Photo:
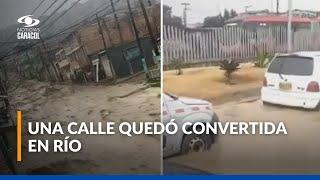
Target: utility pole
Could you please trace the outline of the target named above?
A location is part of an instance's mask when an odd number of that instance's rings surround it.
[[[123,44],[124,42],[123,35],[122,37],[121,29],[117,14],[116,13],[113,0],[110,0],[111,5],[114,16],[114,17],[117,27],[120,39],[120,43]],[[133,75],[133,72],[132,67],[130,63],[126,58],[122,52],[123,57],[125,60],[129,69],[131,75],[132,73]],[[123,53],[122,46],[119,46],[121,47],[121,50]]]
[[[150,37],[152,41],[154,51],[156,56],[159,56],[160,54],[157,44],[157,41],[154,36],[152,29],[147,13],[144,5],[142,1],[143,0],[139,0],[140,6],[142,10],[143,14],[146,24],[149,34]]]
[[[52,77],[50,72],[47,66],[47,62],[46,64],[45,60],[51,64],[52,66],[52,63],[49,59],[47,55],[47,48],[44,42],[43,37],[42,39],[40,35],[40,37],[42,46],[44,50],[44,58],[41,58],[42,63],[48,75],[48,77],[51,81],[52,79]],[[56,70],[53,65],[53,68],[56,74]],[[57,79],[58,81],[58,79],[55,73],[56,80]]]
[[[110,40],[111,46],[113,46],[112,37],[111,39],[110,31],[105,21],[105,19],[102,19],[102,26],[106,31],[109,42]]]
[[[288,49],[287,50],[288,52],[292,52],[292,29],[291,31],[292,27],[292,21],[291,23],[292,19],[292,0],[288,0],[288,17],[287,32],[287,44],[288,48],[287,46]]]
[[[111,5],[114,16],[115,21],[116,23],[119,35],[121,44],[123,43],[123,37],[121,31],[119,22],[117,14],[115,10],[114,4],[113,0],[110,0]]]
[[[103,42],[104,50],[106,51],[107,48],[104,36],[101,26],[100,20],[98,16],[98,14],[96,14],[96,19],[98,23],[99,31],[100,34]]]
[[[156,22],[156,18],[153,14],[152,16],[154,27],[157,27],[158,23]],[[151,7],[153,5],[151,1],[152,0],[148,0],[148,6]],[[155,28],[155,30],[156,32],[154,33],[159,34],[160,34],[157,28]]]
[[[182,3],[180,4],[184,6],[183,13],[183,23],[186,29],[187,25],[187,11],[189,10],[188,5],[189,7],[190,3]]]
[[[276,0],[276,13],[279,14],[279,0]]]
[[[131,21],[134,31],[136,38],[136,42],[137,42],[141,57],[142,64],[145,72],[146,74],[148,71],[147,66],[145,60],[144,52],[142,47],[141,42],[139,37],[139,33],[137,28],[136,25],[133,15],[133,14],[129,0],[127,0],[127,4],[128,8]]]
[[[107,47],[104,36],[101,25],[100,20],[98,16],[98,14],[96,14],[96,19],[98,23],[99,31],[100,34],[102,39],[105,53],[106,57],[107,55]],[[115,75],[115,74],[113,66],[111,62],[109,62],[112,75],[115,81],[116,76]],[[98,74],[97,76],[97,81],[98,79]],[[96,66],[99,67],[99,65]],[[97,71],[96,73],[98,73]]]

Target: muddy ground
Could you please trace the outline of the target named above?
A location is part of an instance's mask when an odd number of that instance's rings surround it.
[[[169,92],[178,95],[201,98],[209,101],[216,105],[218,104],[222,104],[229,101],[240,100],[245,97],[250,96],[254,96],[258,95],[257,91],[261,88],[264,73],[265,69],[253,67],[253,64],[247,63],[240,65],[241,69],[232,74],[232,85],[225,84],[224,72],[216,66],[199,68],[191,68],[183,69],[183,74],[178,76],[176,75],[176,71],[166,71],[164,74],[164,81],[163,85],[164,89],[164,92]]]
[[[115,85],[109,86],[89,84],[85,85],[61,84],[54,84],[46,82],[40,82],[32,80],[21,80],[11,86],[9,91],[11,102],[18,109],[22,110],[23,116],[23,143],[24,147],[23,156],[23,162],[18,164],[19,171],[23,173],[48,173],[67,174],[71,173],[100,174],[139,173],[155,174],[160,173],[160,137],[156,136],[143,136],[127,137],[119,134],[110,136],[102,135],[82,135],[74,137],[82,141],[82,151],[78,153],[59,154],[47,153],[26,153],[26,141],[29,137],[26,131],[26,124],[28,121],[59,122],[64,125],[71,121],[80,122],[100,122],[113,121],[117,123],[125,121],[160,121],[160,88],[148,88],[141,77],[136,77],[136,80],[132,79],[130,81]],[[48,137],[48,135],[37,136],[42,139],[63,138],[65,137],[57,135]]]
[[[215,67],[187,69],[186,74],[180,77],[176,77],[170,72],[164,74],[165,82],[164,86],[167,91],[181,95],[206,99],[215,104],[214,109],[222,122],[233,121],[263,121],[284,122],[288,131],[288,135],[245,135],[241,136],[229,135],[220,135],[218,141],[209,152],[204,152],[177,156],[165,159],[164,166],[171,163],[185,165],[191,168],[214,174],[265,173],[320,173],[320,142],[317,140],[320,134],[320,111],[308,111],[297,108],[293,108],[271,105],[263,105],[260,99],[259,86],[261,86],[260,80],[263,76],[263,69],[259,70],[246,64],[245,69],[241,69],[235,76],[236,85],[226,85],[218,81],[213,80],[217,77],[221,77],[221,71]],[[181,79],[185,84],[177,84],[176,79]],[[195,72],[189,74],[188,71]],[[247,75],[249,80],[245,80]],[[241,85],[238,80],[242,81]]]

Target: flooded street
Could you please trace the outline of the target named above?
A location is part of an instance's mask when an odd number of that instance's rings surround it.
[[[216,143],[210,151],[201,153],[196,153],[183,156],[176,156],[171,158],[165,159],[165,163],[175,163],[180,164],[215,174],[222,174],[226,173],[230,174],[247,173],[320,173],[320,143],[318,140],[320,133],[320,111],[308,111],[300,109],[295,109],[270,105],[263,105],[258,96],[250,99],[235,102],[231,102],[220,105],[214,108],[219,117],[221,122],[234,121],[256,121],[277,122],[284,121],[289,135],[221,135]]]
[[[137,121],[160,121],[160,107],[159,103],[160,99],[160,88],[152,88],[140,81],[131,80],[128,82],[110,86],[89,84],[85,85],[60,84],[32,81],[21,81],[16,83],[9,91],[10,96],[12,103],[18,109],[22,110],[23,115],[23,162],[17,168],[22,172],[36,172],[57,173],[62,174],[71,172],[76,173],[102,173],[106,174],[133,173],[138,173],[155,174],[160,172],[160,137],[143,135],[139,136],[129,137],[116,133],[116,135],[74,135],[69,138],[79,139],[82,143],[82,150],[78,153],[27,153],[27,139],[31,137],[27,134],[27,122],[33,121],[52,122],[60,122],[64,127],[70,122],[103,122],[112,121],[118,123],[126,121],[130,122]],[[64,139],[66,135],[38,135],[31,138],[50,139]]]
[[[284,122],[288,135],[220,135],[218,139],[209,152],[196,153],[188,155],[180,155],[165,159],[164,164],[169,163],[180,164],[201,171],[215,174],[244,173],[320,173],[320,142],[317,140],[320,135],[320,111],[309,111],[301,109],[272,105],[263,105],[260,99],[260,90],[265,69],[256,67],[250,63],[243,63],[238,71],[233,74],[232,78],[233,84],[228,86],[224,81],[223,73],[219,68],[214,66],[210,67],[184,69],[184,74],[178,76],[172,71],[166,71],[164,74],[164,91],[182,96],[203,99],[209,101],[214,105],[214,110],[217,114],[221,122],[237,122],[241,121],[264,122]]]

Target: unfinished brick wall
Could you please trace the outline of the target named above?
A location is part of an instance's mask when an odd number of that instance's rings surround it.
[[[154,35],[160,35],[160,31],[161,13],[160,4],[157,4],[150,7],[146,7],[146,10],[151,27]],[[141,10],[134,12],[134,16],[139,33],[140,37],[149,37],[149,33],[147,27],[146,22],[144,18],[143,13]]]
[[[71,34],[65,39],[61,42],[61,46],[62,46],[66,53],[71,51],[75,49],[80,46],[79,42],[76,36],[76,33],[73,33]]]
[[[63,46],[66,52],[69,52],[82,45],[85,50],[87,55],[95,54],[99,52],[104,49],[104,47],[101,35],[99,32],[99,26],[97,22],[85,25],[81,27],[75,32],[63,41]],[[118,28],[113,15],[109,15],[100,20],[102,30],[107,48],[112,47],[118,46],[121,44],[121,40]],[[118,18],[120,26],[121,34],[123,38],[123,43],[128,43],[134,41],[136,39],[130,19],[129,15],[126,11],[122,13],[118,13]],[[160,31],[160,4],[157,4],[150,7],[146,7],[146,9],[153,32],[154,36],[159,35]],[[144,17],[141,8],[133,12],[134,17],[139,33],[139,37],[149,37],[149,34]]]
[[[96,24],[87,25],[79,30],[78,33],[79,38],[81,43],[85,49],[85,50],[88,55],[97,53],[102,50],[104,49],[103,42],[101,36],[99,32],[99,28],[98,23],[94,23]]]

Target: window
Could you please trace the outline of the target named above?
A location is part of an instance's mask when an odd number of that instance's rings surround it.
[[[292,56],[279,56],[274,59],[270,65],[268,71],[270,73],[276,73],[286,75],[292,75],[305,76],[309,76],[313,74],[313,65],[314,67],[313,59],[308,57]]]
[[[138,47],[132,47],[134,48],[127,49],[126,52],[126,59],[130,61],[139,57],[140,55],[140,51]]]

